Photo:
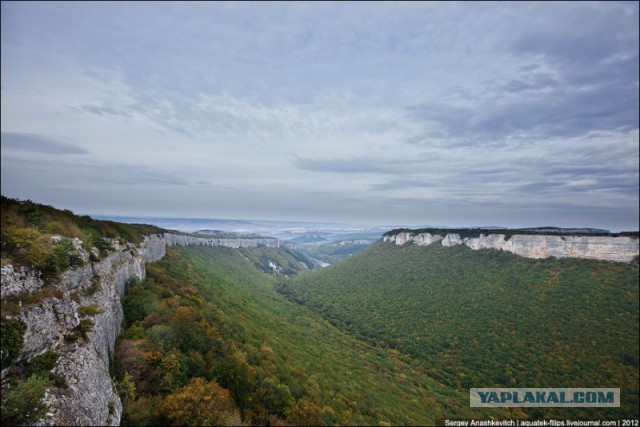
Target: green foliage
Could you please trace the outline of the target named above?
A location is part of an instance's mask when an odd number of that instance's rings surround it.
[[[81,266],[83,262],[81,257],[75,253],[75,249],[70,239],[63,238],[56,242],[51,252],[47,254],[44,270],[45,276],[49,278],[55,277],[66,270],[67,268]]]
[[[67,386],[66,378],[62,375],[51,372],[54,368],[58,359],[58,354],[53,351],[48,351],[40,355],[33,357],[27,365],[26,370],[28,375],[35,375],[46,379],[48,383],[60,388],[66,388]]]
[[[31,266],[40,269],[45,267],[47,259],[47,240],[45,236],[37,230],[33,228],[11,228],[2,228],[2,240],[7,244],[2,246],[10,255],[12,261],[19,265]]]
[[[129,403],[134,401],[136,397],[136,391],[135,384],[131,375],[127,372],[125,372],[122,379],[118,383],[118,392],[123,402]]]
[[[64,338],[68,341],[76,341],[80,336],[86,341],[88,338],[88,333],[92,332],[96,322],[87,317],[91,317],[104,312],[102,309],[100,309],[96,303],[92,303],[90,306],[80,307],[78,311],[81,318],[80,319],[79,324]]]
[[[468,408],[468,394],[457,392],[432,380],[426,369],[388,349],[375,348],[341,332],[316,313],[288,301],[274,289],[277,278],[258,269],[243,256],[238,250],[221,247],[186,247],[168,250],[164,259],[147,267],[147,280],[131,284],[130,291],[123,299],[126,329],[117,341],[114,360],[116,376],[121,382],[126,375],[135,386],[135,399],[124,401],[123,425],[165,425],[185,422],[172,415],[176,400],[193,406],[192,414],[197,414],[207,403],[196,398],[188,401],[186,391],[195,378],[203,379],[198,388],[213,381],[228,395],[243,417],[234,424],[273,425],[287,423],[327,424],[376,424],[383,419],[398,424],[428,425],[444,415],[468,417],[481,414]],[[491,410],[482,413],[504,417],[505,411]]]
[[[446,247],[436,244],[425,246],[377,243],[346,261],[280,284],[280,290],[292,299],[312,308],[343,330],[376,345],[394,349],[422,363],[432,377],[456,390],[467,390],[472,387],[620,387],[622,391],[622,409],[549,409],[544,416],[618,418],[620,414],[630,418],[638,417],[639,280],[637,263],[619,263],[578,259],[530,259],[494,250],[475,251],[462,246]]]
[[[21,425],[33,423],[46,415],[46,406],[42,401],[46,379],[36,375],[32,375],[27,380],[12,387],[2,396],[1,416],[3,425]]]
[[[1,324],[1,331],[0,338],[1,346],[0,351],[1,365],[2,369],[7,368],[20,353],[24,345],[24,334],[27,328],[26,324],[21,319],[15,318]]]
[[[78,309],[79,315],[83,317],[90,316],[95,316],[95,315],[104,313],[104,310],[100,309],[97,303],[91,303],[93,304],[87,306],[81,307]]]
[[[50,279],[55,277],[69,267],[81,265],[83,260],[76,254],[69,238],[78,238],[83,240],[83,245],[87,250],[95,246],[104,254],[114,248],[106,238],[116,238],[124,242],[140,243],[147,234],[162,233],[164,230],[154,226],[138,224],[125,224],[108,221],[95,220],[87,216],[78,216],[67,210],[58,210],[51,206],[35,203],[29,200],[22,201],[0,196],[0,224],[2,247],[2,257],[18,265],[31,266],[44,271],[45,277]],[[49,243],[53,234],[65,237],[54,244]]]
[[[43,376],[47,374],[54,368],[58,358],[58,354],[53,351],[48,351],[44,353],[36,356],[32,358],[28,366],[28,372],[31,374],[35,374],[39,376]]]
[[[370,245],[366,244],[344,243],[339,243],[337,244],[328,244],[308,246],[304,248],[304,252],[311,257],[330,264],[333,264],[343,260],[363,250]]]
[[[94,246],[100,251],[101,255],[105,255],[106,254],[110,251],[114,251],[114,248],[111,242],[107,239],[103,237],[99,237],[99,238],[94,239]]]
[[[74,341],[81,337],[86,341],[88,338],[88,333],[93,332],[93,327],[96,324],[90,319],[86,318],[82,318],[79,323],[70,333],[65,339],[69,341]]]

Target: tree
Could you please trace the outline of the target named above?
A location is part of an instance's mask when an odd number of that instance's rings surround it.
[[[202,378],[196,376],[185,386],[177,390],[166,398],[162,405],[163,410],[172,423],[180,425],[237,425],[241,424],[240,414],[231,397],[229,391],[221,387],[213,380],[208,382]]]
[[[0,337],[1,343],[0,356],[2,370],[9,367],[12,362],[20,353],[24,344],[24,334],[28,326],[19,318],[16,318],[2,324]]]
[[[327,424],[322,417],[324,410],[317,405],[305,399],[301,399],[296,402],[296,404],[288,408],[285,412],[287,423],[291,425],[296,425],[300,426],[304,425],[317,426],[322,426]]]

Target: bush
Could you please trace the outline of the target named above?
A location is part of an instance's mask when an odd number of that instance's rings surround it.
[[[64,238],[58,241],[54,246],[52,251],[46,257],[46,263],[44,271],[46,277],[50,278],[55,277],[70,267],[72,254],[75,248],[73,246],[71,240]],[[76,255],[74,259],[78,258]]]
[[[100,309],[96,303],[92,303],[91,305],[80,307],[78,311],[79,311],[80,316],[84,317],[91,316],[95,316],[95,315],[104,313],[104,310]]]
[[[45,235],[41,234],[38,230],[31,228],[9,228],[4,230],[3,237],[6,243],[8,252],[13,260],[17,264],[35,267],[42,270],[46,265],[47,257],[47,240]]]
[[[3,425],[17,425],[32,424],[46,414],[46,406],[41,400],[44,393],[45,378],[36,375],[32,375],[24,382],[20,383],[5,393],[2,400],[1,411],[1,419]]]
[[[114,251],[114,248],[109,240],[103,237],[95,239],[94,243],[96,248],[100,251],[101,255],[105,255],[110,251]]]
[[[1,329],[1,335],[0,339],[1,343],[0,356],[2,369],[7,368],[20,353],[24,345],[24,334],[27,328],[26,324],[17,318],[2,324]]]
[[[53,370],[58,359],[58,354],[53,351],[48,351],[40,355],[33,357],[27,367],[27,371],[29,375],[36,375],[45,378],[47,382],[57,387],[66,388],[67,386],[66,378],[62,375],[51,372]]]
[[[28,366],[29,374],[34,374],[40,376],[45,376],[54,368],[58,358],[58,354],[53,351],[48,351],[44,353],[36,356],[32,358]]]

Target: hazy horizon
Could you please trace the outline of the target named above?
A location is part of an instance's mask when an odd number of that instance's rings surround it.
[[[639,230],[639,7],[637,2],[509,2],[505,3],[419,2],[1,2],[1,122],[1,192],[8,197],[27,199],[84,214],[155,217],[252,219],[370,224],[440,224],[453,227],[492,225],[514,228],[543,226],[604,228],[613,231]]]

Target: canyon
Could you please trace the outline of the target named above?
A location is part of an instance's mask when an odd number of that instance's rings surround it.
[[[72,239],[76,253],[83,259],[83,265],[66,271],[55,281],[45,281],[38,270],[8,264],[1,268],[2,283],[1,292],[3,300],[10,300],[19,307],[19,314],[14,316],[26,325],[23,347],[10,366],[2,370],[3,379],[14,365],[27,363],[35,356],[54,351],[58,356],[53,373],[65,378],[67,388],[47,387],[43,399],[48,411],[43,419],[29,421],[38,425],[119,425],[122,412],[122,403],[108,369],[118,333],[122,330],[123,313],[121,298],[125,295],[130,279],[141,280],[146,276],[145,263],[154,262],[164,257],[167,246],[204,245],[236,248],[257,246],[280,247],[287,244],[275,238],[237,238],[223,239],[201,238],[178,234],[166,233],[146,236],[142,244],[121,243],[116,239],[111,239],[112,251],[100,260],[91,262],[91,252],[98,253],[95,248],[91,251],[84,249],[79,239]],[[92,306],[99,312],[90,318],[94,326],[81,338],[72,339],[84,317],[82,309]]]

